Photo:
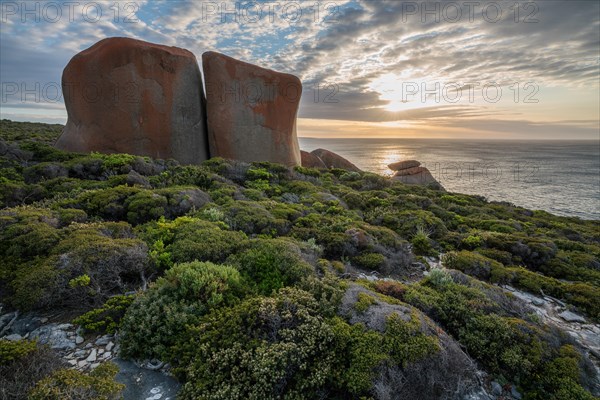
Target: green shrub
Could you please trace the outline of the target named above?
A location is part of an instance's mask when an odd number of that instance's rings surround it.
[[[80,223],[85,223],[88,218],[87,214],[82,210],[71,208],[61,208],[57,210],[59,221],[62,226],[67,226],[73,222]]]
[[[465,251],[461,251],[459,252],[451,252],[446,254],[443,259],[444,265],[448,268],[456,269],[469,275],[471,275],[483,280],[489,280],[494,270],[500,270],[504,267],[498,262],[476,253]]]
[[[542,372],[540,381],[536,381],[532,382],[535,389],[530,390],[526,394],[530,399],[537,400],[547,399],[556,400],[568,399],[579,400],[591,400],[595,397],[583,389],[580,384],[581,377],[580,376],[579,363],[582,357],[572,345],[564,345],[559,350],[558,357],[547,364]]]
[[[247,170],[246,175],[247,179],[251,181],[258,181],[256,180],[265,181],[269,182],[268,181],[273,178],[273,175],[267,170],[263,168],[261,168],[251,167],[251,168]]]
[[[289,223],[285,220],[275,218],[271,213],[258,203],[246,201],[236,201],[229,206],[224,210],[226,214],[226,220],[232,229],[242,231],[247,234],[269,234],[273,235],[282,234],[289,229]]]
[[[0,366],[4,366],[16,360],[18,360],[29,355],[31,353],[35,351],[37,347],[37,343],[35,341],[23,340],[14,341],[4,340],[0,340]]]
[[[386,259],[382,254],[376,253],[365,253],[352,258],[353,263],[357,265],[358,267],[369,270],[379,270],[385,265]]]
[[[469,235],[469,236],[463,239],[461,243],[465,248],[470,249],[475,249],[479,247],[483,244],[483,240],[479,236],[473,235]]]
[[[187,381],[179,395],[183,399],[214,399],[253,398],[270,399],[315,398],[327,388],[328,380],[333,374],[335,353],[331,349],[333,334],[323,318],[317,313],[318,305],[308,293],[291,289],[285,289],[274,298],[252,298],[232,308],[219,309],[210,314],[181,341],[178,353],[186,356],[180,361],[178,372]]]
[[[122,318],[128,308],[136,297],[132,295],[119,295],[110,298],[103,306],[92,310],[74,319],[73,323],[81,326],[86,333],[114,333],[118,330]]]
[[[236,266],[249,283],[260,294],[269,295],[273,291],[300,281],[304,277],[313,273],[312,267],[302,259],[300,249],[297,245],[290,241],[281,239],[257,239],[248,242],[248,249],[233,255],[228,259],[228,263]]]
[[[160,278],[130,306],[121,322],[121,354],[125,357],[166,359],[172,356],[170,349],[189,324],[197,323],[200,317],[214,308],[235,303],[244,293],[243,282],[237,270],[231,267],[218,265],[207,262],[193,262],[176,265],[166,271],[165,276]]]
[[[127,198],[124,203],[127,210],[127,218],[128,222],[134,225],[157,219],[166,214],[166,208],[168,204],[167,198],[151,191],[141,191]]]
[[[56,369],[65,367],[65,363],[57,353],[48,346],[42,346],[33,341],[23,340],[16,341],[0,340],[0,399],[27,399],[31,388],[40,380],[44,378]]]
[[[358,299],[356,303],[354,305],[354,309],[359,312],[362,313],[366,311],[372,305],[376,303],[376,302],[375,298],[361,291],[358,295]]]
[[[417,233],[412,237],[411,242],[414,251],[416,255],[430,256],[434,256],[438,254],[433,248],[431,239],[429,237],[429,233],[421,227],[417,227]]]
[[[445,270],[440,268],[432,268],[429,273],[426,279],[431,285],[437,288],[443,288],[453,283],[453,280],[449,273]]]
[[[72,369],[62,369],[55,372],[50,376],[39,381],[30,393],[29,400],[117,400],[125,386],[113,380],[119,369],[114,363],[106,362],[101,364],[88,375]]]
[[[173,262],[187,262],[197,260],[202,261],[223,262],[229,255],[238,252],[246,241],[246,236],[243,232],[228,231],[221,229],[216,225],[206,222],[200,221],[198,222],[186,223],[174,229],[172,244],[167,247],[172,255]]]

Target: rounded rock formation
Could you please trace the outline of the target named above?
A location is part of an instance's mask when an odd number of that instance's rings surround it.
[[[440,183],[436,180],[428,169],[424,167],[422,167],[420,162],[415,160],[407,160],[390,164],[387,167],[397,172],[392,176],[392,180],[398,181],[410,185],[421,185],[428,186],[442,190],[445,190]]]
[[[326,169],[327,167],[320,158],[308,152],[304,151],[301,150],[301,164],[303,167],[310,168]]]
[[[63,71],[62,85],[68,120],[62,134],[55,145],[59,149],[78,152],[126,153],[161,158],[173,158],[185,164],[197,164],[208,158],[208,149],[205,124],[204,97],[200,72],[195,56],[187,50],[126,38],[107,38],[74,56]]]
[[[319,158],[324,163],[327,168],[335,168],[344,169],[350,171],[360,172],[361,170],[351,162],[337,154],[325,149],[317,149],[311,152],[311,154]]]
[[[202,58],[207,97],[207,115],[208,137],[211,156],[248,162],[267,161],[293,166],[301,166],[301,158],[296,129],[296,120],[302,89],[301,81],[295,76],[266,69],[214,52],[205,52]]]

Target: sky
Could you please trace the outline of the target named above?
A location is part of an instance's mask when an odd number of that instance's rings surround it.
[[[72,56],[106,37],[121,36],[186,48],[195,54],[200,64],[203,51],[217,51],[264,67],[297,75],[304,83],[298,122],[299,137],[358,137],[600,140],[600,1],[461,1],[421,2],[390,0],[284,1],[175,1],[171,0],[105,1],[0,1],[0,73],[1,87],[0,117],[14,120],[66,123],[66,113],[60,90],[61,73]]]

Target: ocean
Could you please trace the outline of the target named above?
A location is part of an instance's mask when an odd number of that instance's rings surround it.
[[[438,139],[335,139],[300,138],[301,150],[310,151],[319,148],[324,148],[339,154],[364,170],[390,176],[393,172],[387,168],[387,164],[402,160],[415,159],[421,162],[448,191],[485,196],[488,200],[505,201],[531,209],[544,210],[558,215],[600,220],[600,141],[506,141]]]

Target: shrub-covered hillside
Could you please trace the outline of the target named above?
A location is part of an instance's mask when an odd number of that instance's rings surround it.
[[[600,319],[600,236],[598,222],[559,217],[477,197],[405,185],[371,173],[284,167],[268,163],[243,163],[214,158],[199,166],[182,166],[174,162],[127,155],[76,154],[57,151],[50,146],[61,127],[2,121],[0,127],[0,292],[5,308],[54,314],[80,325],[89,334],[118,331],[122,358],[163,360],[183,385],[179,399],[455,399],[498,385],[505,396],[538,400],[591,399],[598,394],[598,378],[589,349],[543,317],[506,287],[555,300],[594,323]],[[71,382],[86,386],[91,398],[113,398],[120,388],[110,379],[111,369],[71,378],[58,362],[48,371],[29,374],[35,398],[59,398],[46,393]],[[46,351],[28,342],[14,344],[0,341],[0,371],[8,373],[29,359],[21,354]]]

